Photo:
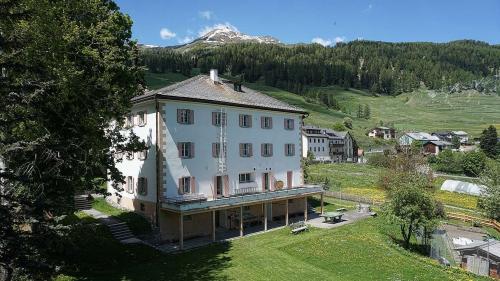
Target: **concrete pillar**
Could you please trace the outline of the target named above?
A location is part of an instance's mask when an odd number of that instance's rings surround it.
[[[268,226],[267,224],[268,220],[267,215],[268,217],[267,210],[267,203],[263,203],[264,213],[264,231],[267,231]]]
[[[240,228],[239,226],[240,230],[240,237],[244,236],[243,235],[243,206],[240,206]]]
[[[184,216],[181,212],[179,215],[179,246],[180,250],[183,250],[184,246],[184,239],[183,222],[184,221],[183,218]]]
[[[289,225],[289,199],[286,199],[285,212],[285,225]]]
[[[322,215],[324,212],[324,196],[322,192],[321,194],[321,204],[320,211]]]
[[[304,197],[304,221],[307,221],[307,197],[308,196]]]
[[[215,242],[216,240],[216,228],[215,224],[216,226],[215,220],[216,222],[216,212],[214,211],[212,211],[212,241]]]

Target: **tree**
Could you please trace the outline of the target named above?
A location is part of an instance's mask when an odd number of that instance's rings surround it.
[[[474,152],[473,150],[473,152],[469,152],[465,153],[462,159],[462,168],[465,175],[470,176],[476,177],[480,175],[483,171],[486,165],[486,158],[485,154],[481,151]]]
[[[451,143],[452,141],[452,145],[454,149],[459,149],[461,144],[460,139],[458,136],[454,135],[452,138]]]
[[[365,105],[363,117],[366,119],[370,119],[371,113],[370,107],[367,103],[367,105]]]
[[[0,2],[0,118],[0,157],[4,166],[0,171],[0,218],[0,272],[5,272],[5,279],[49,280],[57,266],[64,264],[62,253],[70,227],[62,224],[64,217],[74,212],[73,198],[76,192],[102,192],[101,185],[108,180],[115,182],[116,190],[121,190],[116,184],[123,181],[122,175],[115,167],[113,155],[116,151],[137,151],[145,148],[135,135],[123,136],[120,132],[124,116],[130,109],[130,99],[142,92],[142,72],[138,64],[138,52],[135,42],[131,41],[131,19],[121,13],[113,1],[14,0]],[[115,119],[116,126],[111,125]]]
[[[489,218],[497,220],[500,220],[500,164],[497,162],[490,162],[482,173],[480,178],[480,182],[484,187],[478,206],[483,209]]]
[[[429,193],[418,186],[411,185],[407,185],[395,189],[391,191],[391,199],[384,207],[385,214],[388,215],[391,220],[399,225],[401,234],[403,238],[403,246],[407,249],[409,248],[411,236],[417,232],[421,228],[425,228],[432,227],[437,216],[436,209],[436,204],[433,198]]]
[[[487,129],[483,130],[482,134],[480,138],[480,147],[488,157],[493,158],[495,158],[499,152],[498,153],[497,148],[498,136],[496,128],[492,125],[490,125]]]
[[[348,128],[351,129],[353,128],[352,121],[352,119],[348,117],[345,117],[343,120],[343,125]]]
[[[360,103],[358,106],[357,114],[357,118],[363,118],[364,116],[364,112],[363,107]]]

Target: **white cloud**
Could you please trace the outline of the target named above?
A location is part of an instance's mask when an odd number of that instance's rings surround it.
[[[177,41],[181,44],[186,44],[191,42],[195,39],[194,38],[189,36],[186,36],[182,38],[177,39],[179,40]]]
[[[366,13],[370,11],[371,11],[374,6],[373,4],[370,4],[366,7],[368,8],[365,8],[362,12]]]
[[[316,43],[321,45],[324,46],[330,46],[332,43],[332,41],[327,39],[325,39],[318,37],[316,37],[311,40],[312,43]]]
[[[336,36],[338,37],[335,37],[334,41],[336,44],[340,42],[345,42],[346,40],[345,36],[340,36],[342,37]]]
[[[205,11],[201,11],[199,12],[199,16],[204,19],[209,20],[214,16],[214,13],[211,11],[207,10]]]
[[[160,33],[160,37],[165,40],[167,40],[176,37],[176,33],[175,33],[171,31],[167,28],[161,28]]]
[[[234,26],[228,22],[224,23],[221,23],[215,24],[211,26],[206,26],[199,30],[198,35],[200,37],[215,29],[226,29],[238,32],[238,29]]]

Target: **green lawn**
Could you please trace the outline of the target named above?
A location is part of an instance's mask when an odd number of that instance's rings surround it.
[[[213,245],[176,255],[167,255],[161,254],[145,246],[135,245],[123,245],[114,241],[100,229],[86,235],[101,235],[97,238],[87,238],[89,244],[82,248],[82,252],[72,253],[80,257],[79,272],[66,272],[67,276],[55,280],[109,281],[128,280],[134,281],[147,280],[324,280],[473,280],[489,280],[470,275],[461,270],[442,267],[431,259],[408,252],[395,245],[385,233],[387,227],[382,217],[362,221],[331,230],[316,229],[297,235],[291,235],[288,229],[284,229],[236,240],[226,243]]]
[[[385,190],[381,189],[378,184],[379,175],[386,169],[366,164],[344,163],[338,163],[336,164],[314,164],[310,166],[309,171],[310,181],[316,183],[323,183],[328,176],[330,182],[330,186],[329,190],[334,191],[340,191],[345,194],[357,195],[379,201],[383,201],[386,196]],[[435,194],[436,199],[447,205],[473,210],[477,210],[477,205],[478,197],[469,195],[438,190],[445,179],[444,177],[436,177],[435,184],[436,189]]]
[[[143,217],[136,213],[116,208],[107,203],[105,199],[101,198],[96,198],[93,203],[93,208],[99,211],[108,215],[113,216],[122,221],[126,222],[132,232],[136,235],[146,234],[151,231],[151,226],[147,220]]]

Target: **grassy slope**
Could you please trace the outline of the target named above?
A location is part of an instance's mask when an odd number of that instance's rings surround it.
[[[430,132],[441,130],[465,130],[474,136],[478,136],[484,128],[491,124],[495,124],[500,130],[500,96],[488,96],[475,93],[464,93],[451,95],[422,90],[414,93],[408,93],[395,97],[382,96],[376,97],[360,90],[345,90],[336,86],[317,88],[315,90],[328,93],[334,96],[347,113],[328,109],[324,106],[307,102],[300,96],[286,91],[256,83],[247,83],[246,85],[278,99],[303,108],[310,112],[310,116],[305,119],[306,124],[310,124],[330,128],[337,122],[342,122],[343,117],[349,117],[353,119],[354,127],[352,131],[360,145],[365,148],[387,144],[382,141],[366,137],[367,130],[377,125],[380,120],[393,123],[399,131],[412,130],[421,130]],[[174,73],[164,73],[158,74],[146,72],[146,81],[150,89],[156,89],[186,79],[182,74]],[[359,104],[369,104],[371,108],[371,119],[367,120],[355,117]]]
[[[101,239],[97,246],[90,244],[82,250],[87,254],[93,251],[99,256],[96,261],[85,258],[90,264],[80,264],[83,271],[79,280],[135,280],[268,280],[471,280],[475,278],[460,270],[441,267],[431,260],[403,250],[393,244],[384,233],[394,231],[386,226],[382,218],[376,218],[330,230],[314,229],[307,233],[290,235],[288,228],[233,241],[225,244],[217,244],[176,255],[161,255],[145,246],[133,245],[122,245],[113,241],[107,236]],[[96,262],[105,260],[104,264]],[[58,280],[73,280],[62,278]],[[88,242],[95,242],[93,238]]]
[[[140,215],[136,213],[119,209],[114,207],[107,203],[104,198],[96,198],[93,204],[93,208],[105,214],[115,217],[119,220],[126,222],[129,227],[134,234],[137,235],[145,234],[151,231],[151,226],[149,222],[145,218]]]

